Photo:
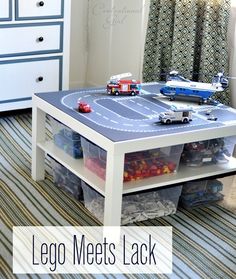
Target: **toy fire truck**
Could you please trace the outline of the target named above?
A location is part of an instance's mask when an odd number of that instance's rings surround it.
[[[107,83],[107,93],[109,94],[118,96],[119,95],[129,95],[133,96],[139,94],[140,90],[140,81],[124,79],[121,78],[126,78],[132,76],[132,74],[130,73],[124,73],[122,74],[116,75],[111,77],[109,81]]]

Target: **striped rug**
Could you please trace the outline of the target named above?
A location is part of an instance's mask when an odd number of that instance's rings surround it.
[[[58,275],[49,276],[31,275],[21,276],[13,275],[11,270],[12,262],[12,227],[30,225],[95,225],[100,224],[81,204],[54,186],[52,180],[50,162],[46,160],[46,179],[38,184],[31,179],[31,112],[14,115],[0,117],[0,163],[1,215],[1,241],[0,245],[1,257],[0,261],[1,273],[1,278],[92,278],[92,276]],[[187,278],[195,279],[200,278],[224,279],[236,278],[236,215],[220,206],[214,205],[190,210],[179,209],[175,215],[165,217],[134,224],[138,226],[148,226],[152,225],[159,226],[172,226],[174,234],[173,241],[173,274],[169,275],[149,276],[142,275],[130,276],[121,275],[113,276],[93,276],[97,278]],[[50,128],[48,124],[47,134],[50,138]]]

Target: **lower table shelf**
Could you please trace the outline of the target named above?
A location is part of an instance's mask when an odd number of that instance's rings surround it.
[[[181,183],[192,180],[195,180],[211,176],[215,176],[230,173],[236,171],[236,158],[231,157],[228,163],[220,164],[208,165],[203,167],[193,168],[180,165],[178,172],[170,174],[166,174],[161,176],[152,177],[132,182],[127,182],[123,183],[123,194],[126,194],[135,192],[174,184]],[[74,159],[68,155],[61,149],[56,146],[53,141],[39,142],[37,146],[64,166],[87,183],[93,188],[97,191],[104,196],[105,194],[105,181],[95,175],[85,167],[84,168],[83,159]]]

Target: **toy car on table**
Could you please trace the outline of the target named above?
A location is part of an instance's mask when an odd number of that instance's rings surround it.
[[[172,109],[167,111],[163,112],[160,113],[159,118],[160,123],[166,124],[177,123],[190,123],[188,122],[192,121],[192,109],[190,108],[176,108],[172,107]]]
[[[132,76],[132,74],[130,73],[125,73],[123,74],[117,75],[110,77],[110,79],[107,83],[107,93],[109,94],[118,96],[119,95],[129,95],[133,96],[139,94],[140,92],[140,81],[137,81],[133,79],[128,80],[124,79],[121,78],[123,78]]]
[[[209,115],[207,118],[207,120],[216,121],[217,121],[218,118],[213,115]]]
[[[78,101],[77,106],[79,112],[84,113],[88,113],[92,111],[90,105],[82,101]]]

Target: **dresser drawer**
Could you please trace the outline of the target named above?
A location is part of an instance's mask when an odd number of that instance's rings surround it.
[[[63,27],[62,23],[49,23],[45,24],[36,24],[24,25],[20,24],[14,25],[0,25],[0,57],[14,56],[21,55],[30,54],[34,54],[53,53],[62,51],[62,37]]]
[[[16,20],[29,19],[42,19],[55,18],[59,18],[63,17],[63,11],[64,1],[62,0],[41,0],[43,1],[37,0],[16,0]]]
[[[0,21],[11,20],[12,8],[12,4],[11,0],[0,0]]]
[[[61,68],[62,64],[61,57],[54,57],[46,59],[32,59],[30,60],[22,59],[14,61],[0,61],[0,82],[1,86],[0,97],[0,105],[9,102],[14,102],[26,100],[31,98],[33,93],[42,92],[56,91],[61,90],[61,86],[60,82],[61,78]]]

